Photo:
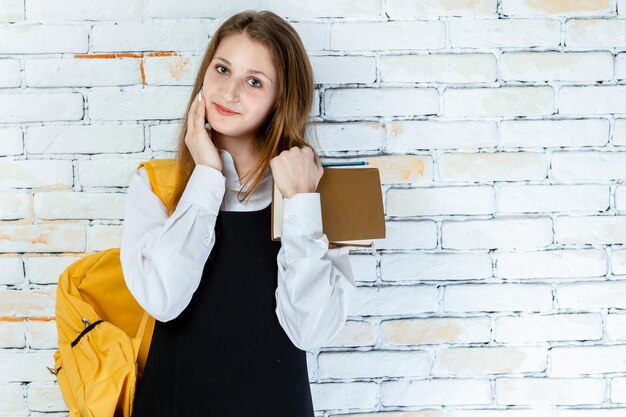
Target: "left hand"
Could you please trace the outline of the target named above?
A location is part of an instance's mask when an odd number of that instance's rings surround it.
[[[319,156],[308,145],[301,148],[295,146],[283,151],[278,155],[270,160],[270,167],[272,171],[272,175],[277,187],[285,198],[290,198],[299,193],[308,193],[315,192],[318,184],[324,172]]]

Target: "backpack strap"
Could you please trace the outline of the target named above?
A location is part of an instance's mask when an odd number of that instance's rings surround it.
[[[140,163],[136,169],[138,169],[144,166],[146,170],[153,192],[161,199],[165,206],[169,208],[170,201],[173,193],[177,178],[178,170],[178,161],[175,159],[156,159],[154,160],[148,160]]]
[[[157,159],[141,162],[136,169],[145,167],[153,191],[160,199],[167,208],[169,208],[171,197],[173,193],[177,178],[178,170],[178,163],[176,159]],[[155,324],[155,319],[144,311],[142,318],[135,337],[132,342],[135,344],[135,351],[138,369],[138,380],[141,380],[151,343],[152,336]]]

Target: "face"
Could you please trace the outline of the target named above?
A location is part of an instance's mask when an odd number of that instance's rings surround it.
[[[203,101],[206,107],[206,116],[213,130],[223,135],[236,137],[253,135],[264,122],[268,116],[275,102],[277,92],[276,85],[276,72],[269,53],[265,46],[255,41],[250,40],[245,34],[236,34],[223,39],[220,43],[213,58],[208,67],[204,77],[203,92]],[[231,110],[233,113],[225,111],[218,106]]]

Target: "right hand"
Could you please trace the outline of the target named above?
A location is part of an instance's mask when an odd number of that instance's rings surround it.
[[[196,96],[190,108],[187,121],[187,130],[185,138],[185,143],[189,150],[196,164],[200,164],[212,167],[222,172],[222,162],[219,153],[212,140],[210,133],[210,128],[205,128],[205,101],[200,91]],[[200,96],[201,101],[197,100]]]

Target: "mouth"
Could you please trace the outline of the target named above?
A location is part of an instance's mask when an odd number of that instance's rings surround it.
[[[216,103],[213,103],[215,106],[218,112],[223,115],[235,115],[240,114],[225,107],[221,106]]]

